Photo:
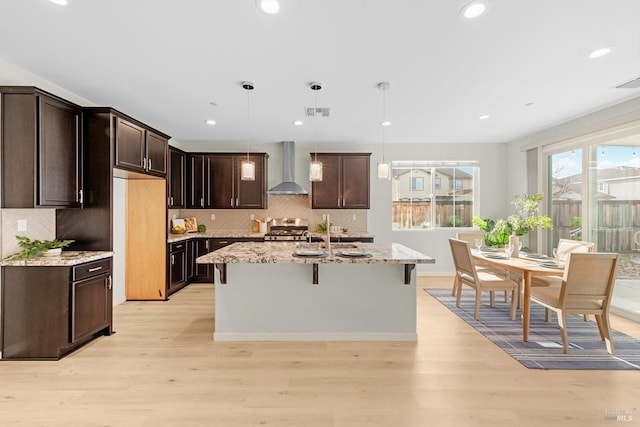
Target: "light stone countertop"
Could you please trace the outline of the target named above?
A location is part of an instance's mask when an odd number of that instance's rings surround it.
[[[108,251],[62,251],[61,255],[48,257],[46,256],[41,256],[27,260],[19,260],[1,261],[0,266],[26,266],[30,267],[35,266],[72,266],[113,256],[114,252]]]
[[[301,247],[299,243],[279,242],[238,242],[197,258],[196,263],[208,264],[249,263],[249,264],[268,263],[324,264],[328,263],[367,264],[429,264],[435,263],[435,259],[419,252],[397,243],[332,243],[332,255],[324,257],[303,257],[295,255],[296,250]],[[352,251],[358,249],[365,253],[370,254],[370,257],[349,257],[339,256],[340,251]],[[311,244],[311,248],[321,248],[321,244]]]
[[[208,231],[204,233],[194,232],[195,233],[175,234],[168,233],[167,243],[173,243],[198,238],[254,238],[263,239],[265,234],[265,233],[247,231],[245,230],[221,230],[217,231]],[[338,238],[372,238],[376,237],[372,233],[353,231],[355,232],[339,233],[331,233],[331,237]],[[309,233],[314,237],[321,237],[325,235],[313,232]]]
[[[263,239],[265,234],[265,233],[254,232],[243,230],[221,230],[219,231],[209,231],[202,233],[198,232],[179,234],[173,234],[169,233],[168,236],[167,243],[173,243],[198,238],[254,238]]]

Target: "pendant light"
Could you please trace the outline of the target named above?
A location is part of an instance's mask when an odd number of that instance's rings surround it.
[[[315,155],[314,160],[311,161],[309,171],[309,180],[312,182],[319,182],[323,180],[322,171],[322,162],[318,161],[317,156],[317,93],[322,87],[321,83],[317,82],[311,82],[310,87],[314,92],[314,114],[315,136]]]
[[[380,82],[377,86],[382,93],[382,122],[380,123],[382,128],[382,162],[378,163],[377,168],[377,175],[378,179],[383,180],[389,180],[391,177],[390,164],[386,162],[384,157],[385,151],[385,128],[391,124],[386,118],[386,92],[390,86],[390,82]]]
[[[241,83],[244,90],[245,89],[247,93],[247,154],[246,159],[241,162],[241,181],[255,181],[255,162],[250,160],[249,153],[250,129],[250,93],[255,87],[253,82],[245,81]]]

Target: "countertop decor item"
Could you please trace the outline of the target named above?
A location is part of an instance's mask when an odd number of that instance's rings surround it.
[[[188,233],[189,232],[197,232],[198,230],[198,226],[197,221],[195,217],[187,217],[189,218],[184,218],[185,227]]]
[[[18,241],[18,244],[22,251],[16,253],[8,256],[4,259],[5,261],[12,260],[24,260],[33,258],[45,253],[50,250],[60,249],[60,251],[55,251],[45,256],[52,256],[59,255],[62,248],[67,246],[74,242],[74,240],[59,240],[55,239],[42,241],[38,240],[32,240],[25,236],[18,236],[15,237]]]

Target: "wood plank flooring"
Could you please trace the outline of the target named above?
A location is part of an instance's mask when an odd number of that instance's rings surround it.
[[[633,419],[621,425],[640,425],[638,406],[640,391],[640,372],[618,371],[547,371],[526,369],[423,291],[423,286],[451,288],[452,277],[420,277],[417,288],[419,343],[326,342],[278,343],[220,343],[212,341],[214,288],[209,284],[193,284],[174,295],[168,302],[127,302],[114,308],[115,336],[103,337],[58,362],[26,362],[4,361],[0,363],[0,426],[102,426],[125,427],[194,426],[416,427],[435,426],[473,427],[478,426],[613,426],[620,423],[605,417],[613,411],[629,411]],[[613,317],[613,328],[640,337],[640,324]]]

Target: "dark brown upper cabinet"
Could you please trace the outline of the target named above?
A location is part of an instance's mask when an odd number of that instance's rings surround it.
[[[2,164],[2,208],[23,208],[46,207],[59,208],[82,207],[82,112],[81,107],[33,87],[14,87],[0,86],[0,93]]]
[[[168,164],[167,189],[168,199],[168,207],[173,209],[186,207],[186,173],[187,167],[186,160],[186,153],[169,145]]]
[[[312,182],[312,209],[369,209],[370,205],[370,153],[317,153],[317,159],[323,164],[323,181]],[[311,153],[312,160],[316,159],[316,153]]]
[[[115,167],[132,171],[159,176],[166,176],[167,166],[166,168],[167,160],[168,138],[152,131],[139,124],[116,115],[114,126],[116,138],[115,143]]]
[[[187,208],[205,208],[205,201],[209,194],[208,183],[209,183],[207,161],[205,155],[199,154],[188,154],[188,184]]]
[[[247,158],[247,154],[233,153],[208,153],[206,154],[189,154],[189,184],[188,208],[227,209],[241,208],[246,209],[267,209],[267,163],[268,155],[264,153],[257,153],[249,154],[249,159],[255,162],[256,170],[256,177],[254,181],[241,181],[241,161]]]

